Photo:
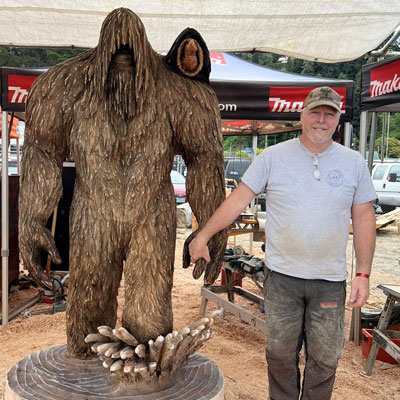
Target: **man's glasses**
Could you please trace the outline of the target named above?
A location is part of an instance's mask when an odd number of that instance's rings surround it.
[[[314,176],[316,180],[320,181],[320,171],[318,167],[319,166],[318,161],[318,157],[317,155],[313,155],[312,158],[314,169]]]

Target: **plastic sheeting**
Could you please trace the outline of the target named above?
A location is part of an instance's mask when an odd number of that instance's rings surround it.
[[[101,23],[109,12],[118,7],[126,7],[131,9],[141,17],[153,48],[158,51],[167,51],[180,32],[187,27],[195,28],[202,34],[211,51],[268,51],[295,57],[324,62],[334,62],[352,60],[376,48],[394,31],[400,20],[400,0],[394,0],[313,0],[247,0],[175,0],[171,1],[159,0],[138,1],[128,0],[61,0],[57,1],[33,0],[2,0],[0,6],[0,45],[15,46],[46,46],[91,48],[97,44]]]

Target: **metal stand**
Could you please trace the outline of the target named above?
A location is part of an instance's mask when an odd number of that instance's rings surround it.
[[[367,361],[364,372],[365,375],[370,376],[372,372],[379,348],[380,346],[393,358],[400,363],[400,348],[393,343],[387,335],[386,329],[389,322],[394,305],[396,302],[400,302],[400,285],[378,285],[378,288],[382,289],[387,298],[386,302],[377,326],[373,332],[373,341]]]
[[[234,272],[238,273],[245,277],[249,277],[254,281],[263,281],[263,264],[262,259],[257,263],[245,260],[242,256],[229,256],[224,259],[238,260],[236,269],[226,261],[222,264],[225,269],[226,279],[226,285],[222,286],[203,286],[201,290],[202,301],[200,310],[200,314],[204,316],[208,302],[210,301],[239,318],[240,320],[249,324],[264,332],[265,332],[265,320],[259,317],[239,306],[234,303],[235,294],[264,307],[264,298],[247,290],[235,285],[235,281],[232,276]],[[227,299],[218,295],[227,293]]]

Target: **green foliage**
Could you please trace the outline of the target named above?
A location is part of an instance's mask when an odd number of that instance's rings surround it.
[[[384,155],[383,153],[384,158],[400,158],[400,140],[396,139],[392,137],[389,137],[388,143],[386,143],[386,137],[385,140]],[[381,151],[382,149],[382,138],[378,138],[375,142],[375,150],[377,150],[380,158],[382,157]],[[386,146],[387,148],[387,155],[386,152]]]
[[[223,137],[224,147],[224,151],[227,152],[235,153],[242,150],[247,147],[251,147],[252,145],[252,140],[251,136],[225,136]]]
[[[241,150],[235,153],[235,157],[240,158],[250,158],[249,154],[245,151]]]
[[[25,68],[34,67],[50,67],[75,56],[82,52],[82,49],[53,49],[31,48],[20,48],[0,47],[0,66],[17,67]]]

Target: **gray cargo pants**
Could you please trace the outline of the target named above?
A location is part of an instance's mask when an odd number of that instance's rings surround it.
[[[323,280],[309,280],[292,277],[265,269],[264,289],[267,345],[266,350],[266,357],[268,365],[269,391],[271,400],[298,400],[300,395],[300,386],[299,353],[304,343],[306,361],[301,392],[301,400],[329,400],[331,396],[338,362],[345,340],[345,309],[346,281],[335,282]]]

